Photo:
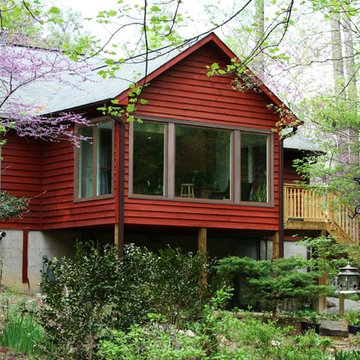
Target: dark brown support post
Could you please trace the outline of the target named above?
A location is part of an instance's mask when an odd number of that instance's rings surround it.
[[[340,316],[344,316],[345,310],[345,296],[344,294],[340,294],[339,297],[339,314]]]
[[[119,163],[118,169],[119,173],[118,182],[118,222],[119,223],[115,224],[114,230],[115,244],[117,245],[119,258],[123,256],[124,240],[124,197],[125,171],[124,167],[125,161],[125,124],[123,119],[119,117],[115,116],[111,116],[114,121],[119,125],[119,134],[118,138],[119,150]]]
[[[272,249],[272,260],[274,260],[279,259],[280,255],[280,235],[278,231],[274,233],[272,243],[273,248]]]
[[[284,168],[283,164],[284,160],[284,153],[283,144],[284,138],[280,139],[279,150],[279,224],[278,247],[278,258],[283,258],[284,256]]]
[[[327,299],[326,295],[324,295],[314,300],[314,309],[319,313],[321,313],[327,310]],[[327,283],[327,273],[325,272],[324,271],[318,280],[318,284],[321,285],[326,285]],[[321,236],[326,236],[326,230],[321,230]]]
[[[198,231],[198,249],[204,257],[207,253],[207,229],[205,228],[200,228]],[[200,282],[201,285],[205,285],[207,282],[207,275],[205,271],[203,271],[201,275]]]
[[[118,249],[119,235],[119,224],[117,223],[118,224],[114,224],[114,244]]]

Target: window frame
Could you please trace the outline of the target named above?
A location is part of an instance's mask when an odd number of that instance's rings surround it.
[[[92,195],[80,197],[79,194],[79,189],[80,183],[79,179],[80,171],[80,147],[75,147],[74,152],[74,202],[80,202],[92,200],[100,200],[108,198],[113,198],[115,193],[114,190],[114,178],[115,158],[114,154],[115,144],[115,123],[113,119],[109,118],[97,118],[90,120],[92,130],[93,128],[92,143],[92,157],[93,155],[92,164],[92,176],[95,180],[92,184]],[[111,166],[112,169],[111,174],[111,192],[107,194],[100,195],[96,195],[97,191],[97,169],[98,147],[98,129],[99,129],[97,125],[106,122],[111,122],[112,130],[112,138],[111,153],[112,151]],[[82,128],[85,126],[76,126],[74,131],[78,132],[80,128]]]
[[[137,194],[133,192],[133,175],[134,153],[134,124],[130,122],[129,131],[129,174],[128,197],[136,199],[163,200],[182,202],[188,202],[235,205],[265,207],[274,207],[274,134],[272,130],[250,128],[241,126],[234,126],[173,119],[167,119],[142,116],[141,119],[148,122],[156,122],[165,124],[164,137],[164,195],[149,195]],[[230,138],[231,143],[230,148],[230,178],[231,180],[230,199],[217,199],[189,198],[179,197],[175,196],[175,155],[176,148],[175,139],[175,125],[191,126],[201,128],[225,130],[231,131]],[[241,201],[241,132],[243,132],[268,136],[267,147],[267,179],[268,197],[267,202]]]

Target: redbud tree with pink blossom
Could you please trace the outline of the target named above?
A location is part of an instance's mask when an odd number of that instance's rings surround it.
[[[85,62],[75,62],[71,60],[60,51],[51,49],[51,44],[44,39],[43,32],[43,25],[48,21],[53,21],[50,14],[57,13],[56,8],[51,8],[46,14],[40,12],[39,5],[36,1],[33,9],[26,3],[9,0],[0,5],[0,146],[6,146],[6,135],[10,132],[14,132],[21,137],[29,137],[46,141],[58,141],[67,140],[77,146],[82,139],[74,130],[75,125],[83,126],[90,124],[82,114],[69,112],[63,112],[52,114],[47,112],[46,103],[61,87],[74,86],[69,79],[69,74],[75,75],[82,81],[86,81],[86,74],[89,70]],[[29,199],[22,197],[16,197],[0,190],[0,219],[7,219],[20,216],[27,210]],[[53,84],[53,94],[50,89],[49,84]]]

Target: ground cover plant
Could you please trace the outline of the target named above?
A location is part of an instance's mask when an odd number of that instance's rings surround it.
[[[206,285],[202,280],[202,272],[210,273],[210,265],[201,254],[185,253],[177,249],[164,249],[156,253],[131,245],[125,248],[124,258],[118,259],[115,248],[79,244],[75,259],[47,260],[41,283],[43,298],[35,309],[26,302],[20,300],[12,306],[2,299],[1,304],[6,318],[0,332],[0,349],[7,351],[6,355],[20,354],[37,359],[115,359],[123,360],[162,359],[194,360],[198,359],[221,360],[238,360],[278,359],[295,360],[321,359],[325,360],[342,359],[356,359],[357,351],[337,353],[329,339],[318,335],[312,331],[302,334],[295,325],[299,318],[294,317],[284,323],[281,317],[271,315],[259,317],[248,311],[234,312],[224,309],[232,296],[232,289],[223,281],[210,280]],[[231,258],[232,264],[246,264],[248,272],[253,272],[256,286],[260,281],[256,274],[267,275],[272,267],[261,263],[258,272],[251,268],[252,263],[249,259]],[[293,297],[296,286],[302,286],[303,282],[294,280],[296,276],[289,276],[289,280],[280,284],[292,284],[286,290]],[[298,258],[283,262],[279,260],[278,271],[270,274],[279,276]],[[272,281],[266,286],[260,285],[263,293],[271,287]],[[273,300],[279,302],[283,295]],[[304,280],[310,282],[311,277]]]
[[[36,303],[33,296],[21,293],[17,288],[10,289],[0,288],[0,358],[3,353],[6,358],[12,359],[16,354],[20,353],[37,358],[42,353],[44,348],[49,346],[45,342],[45,334],[44,330],[38,323],[33,314],[33,310]]]
[[[329,360],[334,358],[331,342],[328,338],[323,338],[311,331],[303,335],[297,335],[294,327],[281,327],[274,321],[256,318],[250,313],[244,311],[242,321],[235,317],[233,313],[223,310],[224,301],[230,296],[226,290],[220,290],[212,300],[211,304],[205,305],[200,320],[188,323],[191,332],[163,326],[159,318],[154,322],[155,316],[149,324],[133,325],[127,332],[114,331],[111,337],[101,342],[98,354],[100,358],[112,360],[119,359],[127,360],[134,359],[167,359],[252,360],[268,359],[305,360],[314,359]]]

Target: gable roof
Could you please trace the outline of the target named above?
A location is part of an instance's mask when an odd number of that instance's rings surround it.
[[[85,75],[88,80],[84,81],[84,77],[69,71],[60,74],[63,81],[59,81],[59,76],[43,81],[39,80],[31,83],[21,89],[20,93],[16,93],[16,98],[21,98],[22,102],[31,105],[36,105],[35,109],[40,115],[52,114],[66,111],[83,110],[91,106],[101,106],[113,99],[117,98],[121,104],[126,104],[130,83],[136,83],[149,82],[154,79],[173,66],[205,45],[209,45],[229,60],[236,58],[236,54],[231,51],[213,32],[205,36],[193,38],[176,48],[165,47],[159,50],[152,51],[148,54],[147,75],[145,80],[145,55],[140,55],[126,61],[121,65],[119,70],[114,77],[102,79],[97,72],[106,66],[98,59],[89,59],[90,67]],[[253,74],[247,69],[248,73],[268,99],[277,106],[288,110],[278,97]],[[56,52],[40,49],[30,49],[22,47],[22,51],[35,51],[39,59],[60,55]]]
[[[60,112],[66,110],[72,110],[81,107],[93,104],[101,104],[116,98],[121,102],[126,102],[130,83],[140,83],[144,81],[145,71],[145,56],[139,56],[134,59],[126,61],[121,65],[120,69],[114,78],[101,79],[97,73],[101,67],[95,67],[88,75],[89,81],[82,82],[80,86],[64,86],[56,92],[58,93],[48,101],[42,112],[43,114]],[[148,65],[148,74],[145,82],[149,82],[206,44],[210,44],[230,59],[237,57],[214,33],[211,33],[203,38],[194,38],[181,47],[173,49],[165,48],[159,51],[154,51],[149,54]],[[272,102],[277,106],[286,107],[276,95],[259,80],[253,73],[252,75],[257,85],[269,99]],[[71,75],[67,75],[68,81],[77,85],[79,80],[75,77],[71,78]]]

